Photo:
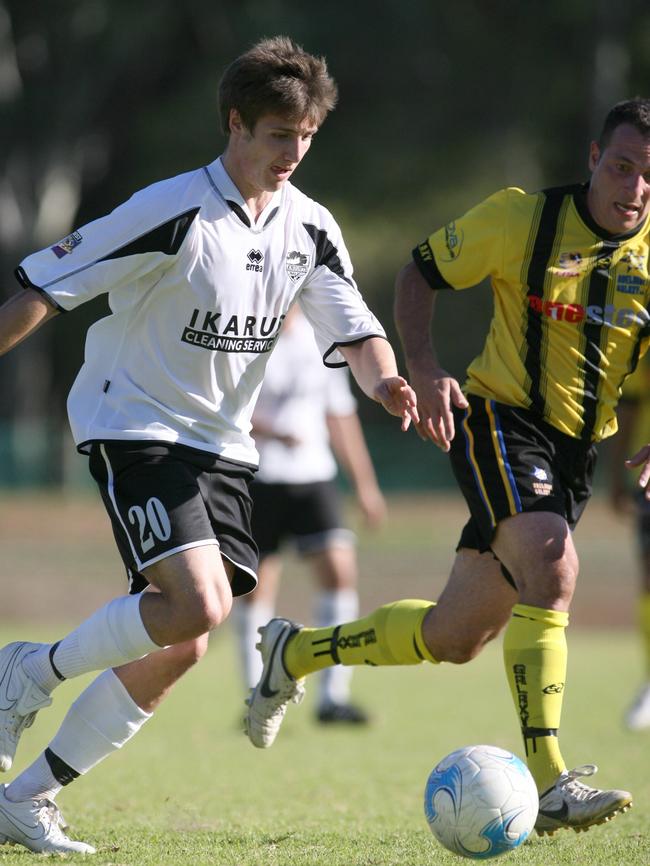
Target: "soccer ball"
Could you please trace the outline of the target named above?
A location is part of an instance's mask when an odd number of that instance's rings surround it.
[[[477,745],[458,749],[440,761],[430,774],[425,789],[424,802],[426,818],[433,835],[450,851],[468,858],[485,859],[502,855],[522,844],[533,829],[539,806],[535,783],[525,764],[513,754],[495,746]]]

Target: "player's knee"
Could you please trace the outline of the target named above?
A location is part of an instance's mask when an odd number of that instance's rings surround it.
[[[577,575],[577,569],[566,563],[555,563],[545,569],[540,569],[535,573],[528,575],[520,584],[520,598],[526,603],[531,603],[544,608],[553,608],[560,604],[567,608],[570,603],[575,590]]]
[[[478,636],[472,635],[455,635],[446,640],[442,646],[438,648],[437,652],[432,651],[437,661],[460,665],[468,663],[478,656],[485,646],[498,635],[498,630],[485,632]]]
[[[178,644],[169,650],[174,654],[175,661],[178,667],[184,671],[189,669],[201,660],[207,651],[209,635],[206,633],[198,637]]]
[[[178,594],[172,601],[174,613],[174,620],[177,625],[178,633],[177,641],[198,639],[218,626],[226,619],[230,612],[232,604],[232,595],[228,586],[222,587],[207,586],[192,593]]]
[[[231,610],[232,604],[232,595],[229,590],[218,590],[205,593],[201,600],[196,612],[196,625],[199,630],[198,634],[202,634],[210,631],[220,625],[228,616]]]

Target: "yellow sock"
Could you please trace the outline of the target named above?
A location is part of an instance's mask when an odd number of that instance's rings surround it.
[[[568,613],[544,609],[530,605],[517,604],[505,633],[503,647],[505,667],[510,688],[520,720],[529,768],[541,793],[551,786],[559,773],[567,768],[560,752],[557,735],[560,721],[567,666],[567,650],[565,629],[568,624]]]
[[[650,591],[643,592],[639,600],[639,624],[643,642],[645,661],[645,666],[648,678],[650,681]]]
[[[333,627],[302,629],[287,642],[284,654],[284,663],[288,672],[297,679],[315,671],[337,664],[350,665],[407,665],[418,664],[425,660],[436,662],[425,646],[422,634],[422,623],[427,612],[435,605],[431,602],[420,600],[402,600],[379,608],[365,618]]]

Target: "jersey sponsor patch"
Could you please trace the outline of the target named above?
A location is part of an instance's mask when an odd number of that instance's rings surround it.
[[[464,238],[464,234],[462,229],[458,228],[455,221],[451,221],[446,225],[444,230],[445,234],[445,244],[447,255],[441,257],[442,261],[450,262],[456,259],[460,255]]]
[[[616,291],[627,294],[638,295],[644,295],[646,288],[646,281],[641,277],[631,274],[619,274],[616,280]]]
[[[286,270],[289,277],[293,282],[297,282],[305,276],[309,270],[311,258],[309,254],[293,250],[288,253],[286,257]]]
[[[81,234],[77,230],[50,248],[59,259],[73,252],[74,248],[81,244],[83,239]]]
[[[617,308],[614,304],[584,306],[580,304],[568,304],[558,301],[547,301],[535,295],[529,294],[528,298],[530,307],[534,312],[545,316],[554,321],[563,321],[571,324],[578,325],[584,322],[611,327],[629,327],[635,324],[646,326],[650,320],[650,315],[643,307],[633,308]]]
[[[222,313],[217,311],[193,309],[189,324],[184,327],[181,339],[185,343],[212,351],[235,353],[263,353],[271,350],[279,334],[284,315],[278,316],[264,316],[260,318],[253,315],[245,316],[233,315],[222,321]]]

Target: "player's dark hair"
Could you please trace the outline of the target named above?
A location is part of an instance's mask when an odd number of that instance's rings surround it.
[[[236,109],[247,129],[252,132],[258,119],[265,114],[276,114],[294,121],[308,120],[318,127],[322,124],[328,112],[334,108],[337,100],[337,86],[329,74],[325,59],[311,55],[285,35],[262,40],[232,62],[226,69],[221,79],[218,92],[221,126],[226,136],[230,134],[229,121],[231,109]]]
[[[622,101],[615,104],[606,116],[598,142],[601,152],[607,147],[615,129],[622,124],[628,124],[634,127],[645,137],[650,137],[650,98],[636,97],[632,99]]]

